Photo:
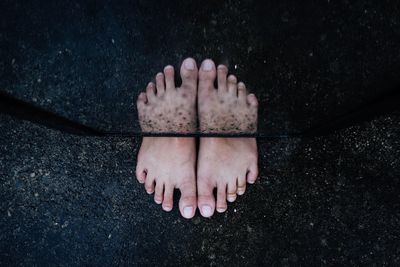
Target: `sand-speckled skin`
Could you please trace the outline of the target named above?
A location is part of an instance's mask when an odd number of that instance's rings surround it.
[[[249,104],[239,102],[237,97],[229,94],[220,95],[216,93],[209,95],[207,101],[199,101],[198,111],[199,109],[199,128],[201,132],[208,133],[255,133],[257,130],[257,107],[248,105]]]
[[[182,87],[177,89],[179,90],[167,92],[161,96],[157,96],[153,102],[142,106],[138,106],[139,120],[141,128],[143,132],[160,133],[192,133],[197,131],[197,120],[195,104],[196,96],[190,91],[185,91]]]

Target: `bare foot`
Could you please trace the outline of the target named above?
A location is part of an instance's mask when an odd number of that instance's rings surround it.
[[[211,217],[215,209],[219,212],[224,212],[227,208],[227,200],[231,202],[235,201],[237,195],[245,194],[246,182],[254,183],[258,175],[258,161],[256,138],[201,138],[198,159],[197,176],[198,206],[201,213],[204,217]],[[256,132],[257,124],[257,111],[258,103],[256,97],[252,94],[247,94],[244,83],[237,83],[236,77],[231,75],[227,78],[228,68],[219,64],[217,72],[214,62],[210,60],[204,60],[199,71],[198,106],[200,128],[201,132],[212,132],[221,133]],[[214,80],[218,75],[218,89],[214,88]],[[213,189],[217,187],[217,202],[214,198]]]
[[[194,138],[144,137],[139,152],[137,161],[136,174],[138,181],[145,184],[146,191],[151,194],[155,191],[154,199],[156,203],[161,204],[165,212],[173,209],[173,192],[176,187],[182,192],[179,204],[180,211],[183,217],[190,218],[194,216],[196,208],[196,188],[195,181],[196,147]],[[146,93],[140,93],[137,103],[140,124],[143,131],[156,133],[167,132],[174,132],[187,133],[196,131],[196,110],[197,76],[198,72],[196,62],[189,57],[182,64],[180,72],[182,79],[182,84],[180,88],[175,88],[174,77],[174,70],[172,66],[166,66],[163,73],[158,73],[156,77],[156,85],[149,83],[146,89]]]

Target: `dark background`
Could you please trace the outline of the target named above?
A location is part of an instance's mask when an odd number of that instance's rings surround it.
[[[274,3],[251,1],[77,1],[2,1],[0,24],[0,89],[10,93],[16,97],[81,123],[108,131],[140,131],[136,119],[135,98],[166,64],[172,64],[179,70],[180,63],[185,58],[192,55],[199,63],[206,58],[212,58],[218,63],[225,63],[260,99],[259,132],[266,134],[282,134],[302,131],[319,122],[326,122],[338,115],[346,112],[400,84],[398,72],[400,65],[400,5],[394,1],[318,1],[305,3],[301,1],[281,1]]]
[[[198,213],[192,221],[181,218],[176,208],[170,213],[163,212],[136,181],[134,171],[140,138],[107,138],[75,136],[0,114],[0,265],[154,265],[252,266],[257,265],[400,265],[399,161],[400,113],[392,112],[326,136],[267,140],[259,140],[260,179],[224,213],[205,220]],[[326,123],[397,88],[400,59],[400,5],[394,1],[281,1],[273,3],[250,1],[47,1],[0,1],[0,90],[32,104],[86,125],[109,131],[138,131],[134,98],[166,63],[178,67],[185,57],[192,56],[199,62],[206,57],[227,65],[260,99],[260,133],[284,134],[302,131],[322,122]]]

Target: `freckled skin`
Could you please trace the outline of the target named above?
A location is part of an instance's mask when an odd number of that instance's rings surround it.
[[[195,102],[195,95],[191,94],[191,92],[187,92],[183,93],[178,91],[172,91],[168,95],[164,94],[164,95],[155,99],[152,103],[145,106],[139,110],[139,122],[143,132],[160,133],[191,133],[196,132],[197,127],[196,122],[197,120],[195,111],[192,104]]]
[[[257,108],[238,103],[237,97],[229,94],[220,95],[214,94],[216,95],[207,96],[207,99],[199,103],[199,113],[200,131],[206,133],[255,133],[257,130]]]

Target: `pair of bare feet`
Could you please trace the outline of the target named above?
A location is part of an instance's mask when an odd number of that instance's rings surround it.
[[[219,213],[227,210],[227,201],[232,202],[236,200],[236,196],[245,193],[246,183],[254,183],[258,175],[257,154],[257,147],[255,138],[218,138],[204,137],[200,138],[199,150],[197,155],[195,138],[183,137],[144,137],[139,151],[136,170],[136,175],[139,182],[144,184],[146,191],[150,194],[154,193],[154,201],[166,211],[173,210],[173,189],[178,189],[182,192],[178,207],[183,217],[192,219],[198,206],[202,216],[209,217],[213,215],[215,208]],[[186,58],[182,64],[180,71],[182,84],[179,88],[175,88],[174,77],[174,67],[166,66],[163,73],[157,73],[155,84],[151,82],[147,85],[146,92],[139,95],[137,103],[140,124],[143,132],[167,132],[192,133],[197,131],[197,121],[198,119],[200,132],[208,133],[213,132],[220,133],[255,132],[257,125],[257,98],[252,94],[247,94],[244,83],[237,83],[236,77],[232,75],[228,76],[228,70],[226,66],[220,64],[217,69],[214,62],[208,59],[203,61],[199,71],[193,58]],[[215,202],[214,191],[215,187],[217,192]],[[218,86],[214,87],[216,77]]]

